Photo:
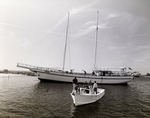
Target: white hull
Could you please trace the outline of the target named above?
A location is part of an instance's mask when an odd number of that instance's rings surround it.
[[[83,93],[79,94],[75,93],[77,94],[70,93],[71,96],[73,100],[74,105],[77,106],[91,103],[95,102],[104,96],[105,92],[105,90],[103,89],[98,89],[100,88],[97,89],[98,93],[96,94],[94,93],[92,94],[93,93],[89,94]]]
[[[42,80],[47,80],[61,82],[72,82],[72,81],[74,78],[76,76],[78,80],[78,83],[84,83],[85,81],[89,82],[91,80],[92,82],[96,81],[99,84],[125,84],[131,81],[134,78],[131,76],[97,76],[80,74],[71,74],[67,73],[55,72],[47,72],[49,73],[43,72],[36,72],[39,79]]]

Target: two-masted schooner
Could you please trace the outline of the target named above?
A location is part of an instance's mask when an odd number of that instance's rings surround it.
[[[78,83],[84,83],[85,81],[89,82],[91,80],[92,82],[96,81],[99,84],[126,84],[132,80],[133,78],[134,77],[130,74],[126,72],[124,68],[120,68],[120,70],[116,75],[116,71],[112,71],[112,70],[108,68],[109,69],[98,69],[96,68],[96,64],[97,44],[98,28],[98,24],[99,12],[97,12],[97,16],[96,33],[96,38],[95,53],[94,68],[92,72],[90,73],[79,73],[71,71],[70,72],[66,71],[65,70],[65,60],[66,56],[67,42],[68,31],[69,23],[69,17],[70,13],[68,11],[68,18],[66,34],[65,46],[64,51],[63,66],[61,70],[52,68],[49,68],[34,66],[26,64],[18,63],[17,66],[18,67],[29,69],[30,71],[35,72],[39,80],[40,79],[42,81],[48,81],[65,82],[72,82],[72,81],[75,76],[78,80]]]

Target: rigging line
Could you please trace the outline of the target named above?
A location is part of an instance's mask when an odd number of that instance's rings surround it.
[[[124,67],[128,66],[127,65],[125,62],[124,60],[123,62],[123,57],[121,51],[120,51],[115,43],[115,41],[113,41],[115,46],[116,47],[119,54],[120,56],[121,54],[121,61]]]
[[[121,56],[122,59],[121,58],[122,62],[122,63],[126,68],[127,64],[124,62],[126,61],[123,61],[124,60],[123,56],[121,52],[116,45],[117,44],[113,44],[116,46],[118,52]],[[115,42],[115,41],[114,40],[114,42]]]
[[[103,23],[104,23],[104,21],[101,15],[102,14],[99,14],[101,18]],[[123,57],[120,51],[118,50],[117,50],[121,56],[122,59]],[[113,38],[111,32],[110,34],[110,30],[108,30],[109,33],[112,38]],[[122,63],[124,66],[128,64],[124,64],[126,63],[122,61]],[[114,44],[116,47],[117,48],[115,41],[113,39],[114,43]]]
[[[115,44],[113,43],[111,43],[102,41],[97,41],[99,42],[111,44]],[[99,16],[101,17],[103,23],[105,23],[100,13],[99,12]],[[99,57],[99,55],[97,60],[99,60],[99,61],[98,62],[98,66],[100,62],[99,62],[100,60]],[[112,59],[110,60],[114,63],[116,62]],[[110,33],[110,32],[109,31],[109,33]],[[110,62],[110,61],[109,60],[109,62]]]
[[[113,40],[114,43],[113,44],[116,48],[118,52],[121,57],[121,61],[124,67],[128,66],[127,65],[127,64],[124,60],[122,52],[121,52],[116,44],[116,40]],[[111,34],[110,36],[113,38],[111,33],[110,33],[110,29],[108,30],[109,34]]]
[[[98,60],[97,64],[98,66],[101,62],[100,58],[99,57],[98,55],[97,60]],[[106,63],[109,63],[111,66],[111,63],[115,63],[115,62],[112,58],[111,60]],[[99,42],[109,44],[111,45],[115,43],[111,43],[102,41],[97,41]],[[101,49],[100,51],[102,51]]]
[[[126,68],[127,64],[123,61],[124,59],[120,50],[119,50],[117,45],[116,44],[115,40],[113,40],[114,43],[113,44],[116,48],[118,52],[121,57],[121,61],[124,67],[125,66]],[[109,33],[110,34],[110,31],[108,31]],[[113,37],[112,36],[112,35],[109,36]]]
[[[57,33],[59,34],[59,38],[58,36],[57,40],[55,40],[55,41],[48,51],[43,58],[39,63],[39,65],[42,63],[46,56],[51,50],[60,38],[61,35],[64,35],[64,33]]]
[[[22,61],[26,59],[36,48],[36,47],[44,41],[49,34],[47,34],[35,47],[30,51]]]
[[[53,45],[52,45],[48,51],[43,58],[39,63],[39,65],[38,63],[39,67],[44,60],[47,55],[51,50],[54,46],[58,40],[60,38],[57,38],[57,41],[56,39]]]
[[[90,15],[81,19],[80,20],[73,23],[68,26],[71,26],[77,23],[78,22],[83,21],[81,20],[86,19],[91,16],[94,15],[95,14]]]
[[[88,34],[76,39],[68,43],[70,44],[86,36],[93,33],[94,32],[95,34],[95,31],[93,31],[89,33]]]
[[[72,62],[74,62],[77,57],[86,46],[88,43],[90,39],[89,38],[83,47],[78,54],[77,54]],[[91,35],[91,37],[92,37],[92,36]]]
[[[52,30],[54,30],[56,28],[56,24],[48,33],[43,39],[42,37],[42,40],[29,52],[23,60],[22,58],[22,61],[26,59],[35,49],[36,47],[44,41],[49,34],[50,32],[51,34]],[[58,25],[58,24],[57,23],[57,25]]]
[[[51,32],[54,28],[55,29],[54,27],[44,38],[42,38],[40,42],[28,53],[25,57],[25,58],[22,59],[21,62],[27,58],[36,48],[36,47],[44,41]]]

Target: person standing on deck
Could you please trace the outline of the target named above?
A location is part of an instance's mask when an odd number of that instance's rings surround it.
[[[76,75],[73,80],[73,91],[76,91],[76,93],[79,92],[80,94],[80,92],[79,89],[80,91],[78,84],[77,86],[78,82],[78,81],[76,77]]]
[[[76,77],[76,75],[73,80],[73,84],[76,84],[77,86],[78,81]]]
[[[98,86],[95,80],[93,87],[95,93],[96,92],[97,95],[97,90]]]

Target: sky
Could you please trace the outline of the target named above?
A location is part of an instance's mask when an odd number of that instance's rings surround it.
[[[65,40],[66,40],[66,33],[68,17],[68,11],[69,13],[69,23],[67,39],[67,48],[65,66],[65,70],[75,69],[73,70],[80,72],[84,70],[91,72],[94,66],[96,41],[96,24],[98,18],[98,32],[97,45],[96,68],[113,68],[128,67],[132,68],[132,71],[138,71],[142,74],[150,73],[150,10],[150,0],[62,0],[0,0],[0,70],[6,69],[13,70],[23,70],[20,68],[16,67],[17,63],[23,63],[31,65],[46,67],[58,67],[62,69],[63,64]],[[100,14],[96,14],[98,10]]]

